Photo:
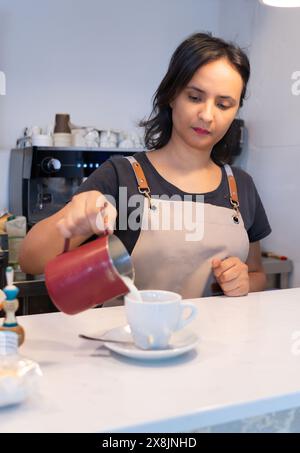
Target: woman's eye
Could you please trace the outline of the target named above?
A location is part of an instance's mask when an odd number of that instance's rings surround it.
[[[218,104],[218,107],[222,110],[226,110],[230,107],[222,104]]]
[[[201,101],[201,98],[198,96],[189,95],[189,99],[194,102]]]
[[[189,100],[191,100],[193,102],[200,102],[204,100],[201,97],[192,95],[188,95]],[[220,103],[216,105],[222,110],[226,110],[230,108],[229,106],[222,104],[220,104]]]

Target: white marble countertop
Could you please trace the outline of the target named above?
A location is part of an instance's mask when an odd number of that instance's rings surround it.
[[[182,356],[161,362],[143,362],[118,356],[95,343],[78,338],[78,333],[100,333],[125,323],[124,308],[118,307],[90,310],[75,316],[56,313],[18,317],[26,332],[26,341],[19,351],[23,355],[38,362],[43,372],[39,394],[17,406],[0,409],[0,432],[185,432],[238,419],[300,406],[300,341],[300,305],[300,288],[252,293],[246,297],[230,298],[224,296],[192,300],[199,308],[199,315],[189,328],[201,336],[197,349]]]

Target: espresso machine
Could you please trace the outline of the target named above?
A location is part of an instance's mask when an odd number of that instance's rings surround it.
[[[50,216],[65,206],[81,183],[106,160],[113,155],[133,155],[138,150],[124,149],[71,148],[39,147],[34,147],[19,148],[11,150],[9,185],[9,211],[15,215],[24,215],[27,219],[28,229],[41,220]]]

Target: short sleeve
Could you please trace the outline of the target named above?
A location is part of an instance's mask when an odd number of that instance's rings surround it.
[[[269,223],[265,210],[260,197],[253,181],[250,177],[252,184],[252,188],[251,192],[254,199],[253,202],[254,209],[253,216],[253,221],[250,227],[247,231],[250,243],[258,241],[264,238],[270,234],[272,230]]]
[[[110,159],[106,161],[85,180],[79,187],[74,194],[75,195],[85,192],[95,190],[100,192],[105,195],[113,197],[115,201],[117,199],[118,187],[119,186],[117,173],[113,164]]]

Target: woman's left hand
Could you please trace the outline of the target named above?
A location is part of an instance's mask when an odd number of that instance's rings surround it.
[[[250,285],[249,282],[248,266],[237,257],[229,257],[222,261],[219,259],[213,259],[212,263],[212,267],[213,271],[218,283],[221,287],[225,295],[230,296],[242,296],[248,294]]]

